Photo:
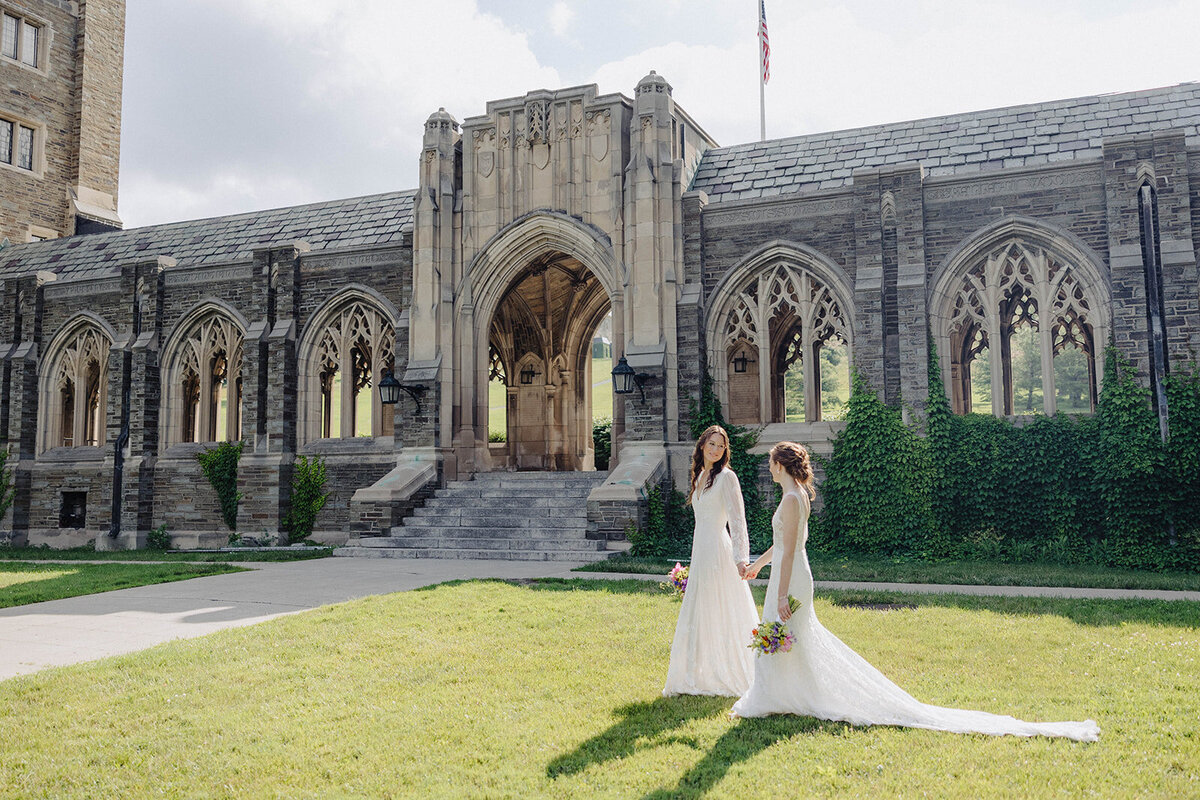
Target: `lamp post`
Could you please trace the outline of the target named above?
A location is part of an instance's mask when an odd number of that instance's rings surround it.
[[[611,372],[614,393],[622,395],[631,394],[636,386],[643,402],[645,399],[643,384],[654,377],[649,373],[637,373],[628,363],[625,356],[621,356]]]
[[[416,414],[420,416],[421,406],[418,393],[425,391],[425,386],[419,385],[410,387],[402,384],[396,379],[390,369],[384,369],[378,385],[381,403],[385,405],[395,405],[398,401],[401,390],[412,396],[416,404]]]

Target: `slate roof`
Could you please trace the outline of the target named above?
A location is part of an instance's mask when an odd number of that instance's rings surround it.
[[[919,161],[930,176],[959,174],[1101,157],[1101,139],[1168,129],[1183,129],[1188,148],[1200,148],[1200,83],[1194,82],[1151,90],[1100,95],[831,132],[713,149],[705,154],[695,174],[692,188],[706,192],[711,202],[757,198],[842,187],[851,184],[853,170]]]
[[[165,255],[176,259],[178,268],[248,260],[254,250],[276,243],[303,240],[314,250],[399,245],[405,232],[412,231],[415,189],[292,207],[137,228],[106,233],[74,236],[42,242],[19,244],[0,251],[0,277],[42,271],[56,272],[62,280],[109,276],[121,264],[152,256]]]

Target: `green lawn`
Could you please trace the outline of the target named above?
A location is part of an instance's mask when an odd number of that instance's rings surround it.
[[[244,570],[227,564],[197,564],[175,563],[149,564],[61,564],[0,562],[0,608],[4,608],[146,585],[169,582]]]
[[[925,701],[1044,720],[1095,718],[1103,730],[1099,743],[957,735],[895,728],[859,728],[805,718],[728,721],[731,699],[660,697],[678,603],[645,581],[471,582],[351,602],[90,664],[52,670],[0,683],[0,797],[710,797],[1192,797],[1200,784],[1200,692],[1195,691],[1200,618],[1193,604],[908,596],[915,609],[881,612],[839,606],[820,596],[816,610],[827,626],[903,687]]]
[[[273,550],[229,550],[221,552],[140,550],[97,551],[89,547],[66,549],[53,549],[46,547],[20,547],[0,546],[0,563],[13,560],[23,561],[72,560],[95,561],[210,562],[280,562],[327,557],[332,554],[333,547],[310,547]]]
[[[1039,563],[1017,564],[994,562],[950,561],[928,562],[866,557],[836,557],[810,552],[810,563],[816,580],[1016,586],[1043,586],[1200,591],[1200,573],[1155,573],[1089,566],[1066,566]],[[577,572],[610,572],[648,574],[665,574],[675,563],[674,559],[618,557],[578,567]],[[769,566],[760,573],[761,578],[769,577],[770,570]]]

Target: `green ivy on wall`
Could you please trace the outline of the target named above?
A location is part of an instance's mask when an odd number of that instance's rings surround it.
[[[1139,384],[1129,361],[1111,346],[1106,351],[1105,379],[1095,416],[1036,417],[1022,424],[981,414],[953,415],[943,389],[936,353],[930,344],[929,393],[923,430],[904,426],[897,411],[885,407],[856,374],[844,430],[836,440],[821,488],[825,507],[815,525],[814,545],[828,550],[925,558],[956,558],[1105,565],[1141,569],[1200,569],[1200,380],[1195,369],[1177,371],[1167,382],[1170,440],[1163,444],[1147,390]]]
[[[223,442],[214,447],[198,453],[197,457],[203,473],[217,493],[223,519],[230,531],[236,531],[238,504],[243,495],[237,490],[237,479],[238,465],[244,444],[240,442]]]

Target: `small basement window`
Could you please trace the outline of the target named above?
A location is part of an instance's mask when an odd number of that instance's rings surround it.
[[[85,527],[87,492],[63,492],[59,528],[70,528],[81,529]]]

